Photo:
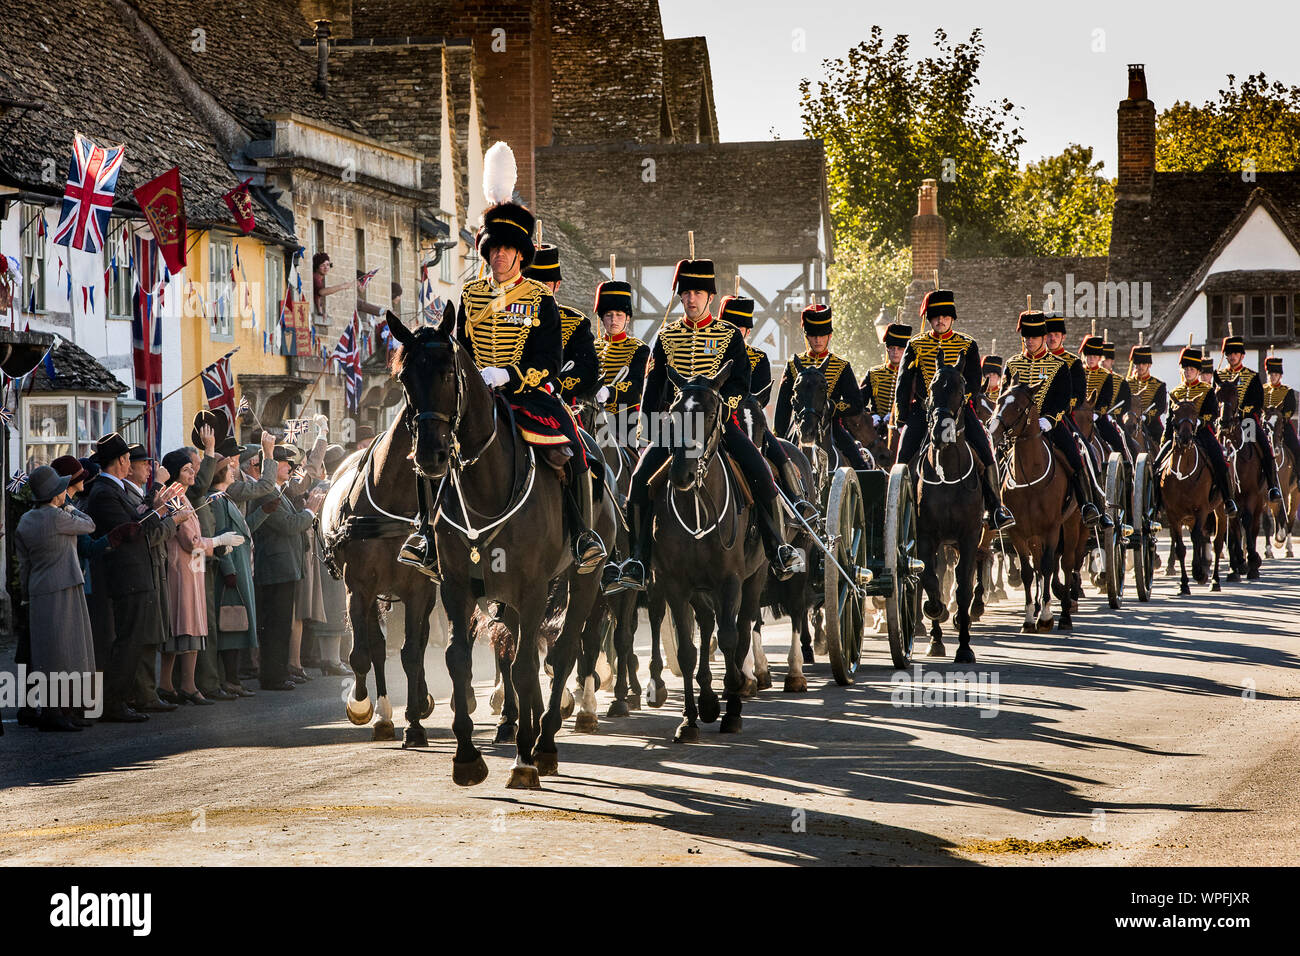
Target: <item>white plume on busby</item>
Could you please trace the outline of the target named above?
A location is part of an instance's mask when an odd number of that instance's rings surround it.
[[[505,142],[499,140],[489,148],[484,157],[484,174],[483,191],[486,202],[490,205],[510,202],[514,192],[518,174],[517,164],[513,152]]]

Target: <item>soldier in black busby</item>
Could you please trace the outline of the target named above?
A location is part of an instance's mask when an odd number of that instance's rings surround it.
[[[1297,401],[1295,391],[1282,382],[1283,368],[1283,358],[1269,355],[1266,359],[1266,373],[1269,379],[1263,386],[1266,414],[1279,414],[1284,422],[1281,431],[1285,446],[1291,451],[1296,467],[1300,467],[1300,444],[1297,440],[1294,420],[1297,410]]]
[[[1266,400],[1261,380],[1255,371],[1245,366],[1244,361],[1246,348],[1244,338],[1233,335],[1223,339],[1221,351],[1228,364],[1226,369],[1218,373],[1219,381],[1236,385],[1239,412],[1244,423],[1247,419],[1253,423],[1253,435],[1246,435],[1248,441],[1252,439],[1257,446],[1262,468],[1268,487],[1269,500],[1280,501],[1282,496],[1278,483],[1276,464],[1268,434],[1261,421],[1260,414]]]
[[[1172,390],[1169,397],[1173,404],[1194,403],[1198,420],[1195,440],[1210,462],[1215,482],[1223,499],[1226,514],[1231,517],[1238,513],[1232,490],[1227,463],[1222,447],[1210,426],[1220,412],[1214,385],[1204,380],[1203,363],[1205,359],[1199,348],[1187,347],[1181,350],[1179,362],[1183,381]],[[1162,441],[1154,463],[1155,473],[1159,476],[1173,449],[1173,418],[1171,414],[1165,424]],[[1160,500],[1160,482],[1156,481],[1156,498]]]
[[[578,399],[593,396],[600,386],[600,370],[591,322],[581,311],[557,302],[560,318],[560,329],[562,352],[561,365],[557,376],[561,398],[572,407]],[[545,243],[536,247],[532,262],[523,269],[523,275],[544,284],[554,297],[558,297],[562,276],[558,247]]]

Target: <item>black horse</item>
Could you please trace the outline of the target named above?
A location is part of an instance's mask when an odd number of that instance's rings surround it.
[[[964,434],[965,379],[957,367],[940,365],[931,383],[927,399],[928,443],[917,464],[917,507],[918,551],[926,566],[921,580],[928,596],[922,610],[932,621],[929,657],[946,656],[940,623],[949,616],[941,592],[941,570],[947,559],[945,552],[949,547],[957,551],[955,621],[959,634],[959,647],[953,660],[962,664],[976,661],[970,646],[971,606],[976,566],[976,555],[983,533],[983,504],[978,461]]]
[[[401,347],[391,363],[406,397],[414,438],[413,465],[431,515],[436,513],[435,538],[443,579],[441,591],[451,630],[445,659],[453,682],[453,728],[457,741],[452,777],[457,785],[472,786],[487,778],[487,766],[473,742],[468,703],[473,698],[470,619],[476,603],[484,610],[509,698],[517,702],[516,760],[508,787],[539,787],[539,775],[559,771],[555,737],[560,725],[562,692],[577,655],[579,636],[599,585],[599,574],[577,575],[563,517],[561,475],[538,460],[514,427],[511,411],[483,382],[472,357],[454,338],[454,315],[449,308],[439,326],[410,331],[390,312],[387,324]],[[547,656],[555,676],[543,715],[539,649],[544,627],[558,634]],[[568,605],[562,626],[557,621]]]

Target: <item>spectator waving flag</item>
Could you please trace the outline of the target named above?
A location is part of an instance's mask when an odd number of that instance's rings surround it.
[[[0,405],[0,423],[9,428],[14,428],[13,414],[7,405]]]
[[[145,445],[152,458],[161,456],[162,411],[156,407],[162,400],[161,324],[156,314],[156,295],[161,287],[157,241],[136,235],[132,241],[132,270],[135,280],[132,302],[132,346],[136,399],[145,404]]]
[[[6,489],[12,494],[16,494],[20,492],[27,482],[29,477],[25,471],[17,470],[8,484]]]
[[[292,419],[285,422],[285,441],[289,443],[296,443],[297,439],[306,432],[313,422],[308,419]]]
[[[103,248],[109,216],[113,205],[116,182],[126,146],[100,147],[78,132],[74,136],[74,146],[59,220],[52,242],[97,254]]]
[[[216,361],[202,370],[202,380],[209,409],[214,410],[222,409],[227,416],[227,420],[233,423],[236,418],[236,408],[234,396],[234,383],[230,368],[230,360],[236,350],[232,350]]]
[[[334,355],[345,375],[345,395],[347,407],[354,412],[358,410],[362,384],[361,367],[361,358],[357,315],[354,311],[352,322],[345,328],[335,349]]]
[[[363,290],[366,289],[369,283],[381,269],[376,268],[362,274],[358,279],[358,287]]]

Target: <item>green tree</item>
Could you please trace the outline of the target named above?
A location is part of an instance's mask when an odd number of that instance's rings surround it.
[[[1268,81],[1263,72],[1246,77],[1239,86],[1234,75],[1228,74],[1228,87],[1219,91],[1218,98],[1197,106],[1181,100],[1160,113],[1156,125],[1156,169],[1163,171],[1208,171],[1239,172],[1246,168],[1261,171],[1293,171],[1300,167],[1300,87]]]
[[[1013,194],[1011,231],[1037,255],[1065,256],[1070,255],[1105,256],[1109,247],[1114,190],[1113,182],[1101,174],[1102,163],[1093,161],[1093,148],[1072,144],[1060,154],[1029,164],[1018,177]]]
[[[859,376],[869,367],[883,360],[883,350],[876,333],[874,321],[883,305],[892,322],[897,305],[902,302],[911,277],[911,254],[909,248],[887,241],[872,244],[871,240],[850,238],[836,243],[836,258],[829,271],[829,281],[833,290],[836,325],[835,349],[850,360]]]

